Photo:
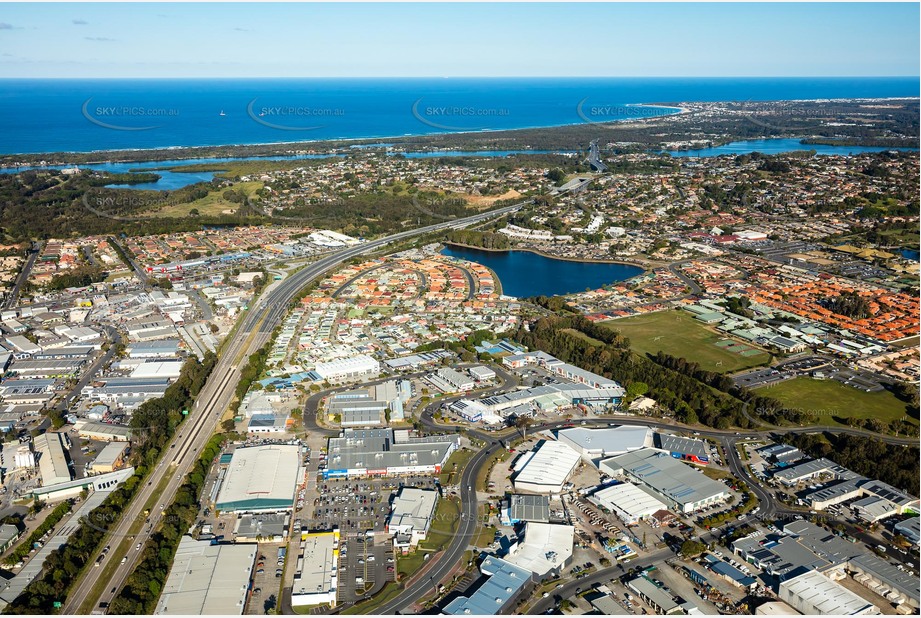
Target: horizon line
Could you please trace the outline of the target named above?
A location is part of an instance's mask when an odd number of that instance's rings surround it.
[[[140,80],[163,79],[204,79],[208,80],[237,79],[265,80],[276,79],[453,79],[921,79],[921,74],[907,75],[696,75],[690,76],[668,75],[651,75],[647,76],[629,75],[583,75],[579,76],[547,75],[530,76],[524,75],[513,75],[493,76],[471,75],[444,76],[432,75],[348,76],[296,76],[290,75],[280,76],[108,76],[0,76],[0,80],[74,80],[97,79]]]

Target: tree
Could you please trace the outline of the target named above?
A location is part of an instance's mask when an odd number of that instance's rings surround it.
[[[532,424],[532,418],[525,416],[517,416],[515,420],[515,426],[520,430],[522,434],[522,438],[526,437],[527,428]]]
[[[633,382],[629,384],[627,390],[627,394],[633,397],[637,397],[645,395],[649,390],[649,385],[643,382]]]
[[[707,548],[705,544],[701,542],[689,539],[684,541],[681,546],[679,551],[684,558],[691,558],[697,556],[704,552]]]

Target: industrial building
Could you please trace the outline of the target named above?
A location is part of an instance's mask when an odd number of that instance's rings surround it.
[[[528,452],[521,456],[514,466],[513,484],[516,490],[545,494],[558,494],[562,492],[564,485],[569,477],[575,470],[581,460],[581,456],[569,446],[559,441],[544,441],[533,451]]]
[[[370,377],[377,376],[380,372],[380,362],[367,355],[359,355],[353,357],[318,363],[313,370],[322,380],[336,382],[364,377]]]
[[[656,432],[654,436],[654,446],[659,449],[668,452],[672,457],[700,465],[705,465],[709,464],[709,448],[705,441],[698,439],[660,433]]]
[[[621,483],[598,490],[588,500],[613,512],[625,525],[634,525],[640,521],[652,517],[654,513],[668,508],[666,502],[655,496],[653,492],[631,483]]]
[[[851,573],[855,581],[865,586],[894,604],[902,605],[917,613],[921,599],[921,583],[916,576],[912,576],[870,553],[863,545],[849,542],[808,521],[794,521],[784,526],[782,535],[750,535],[732,542],[733,551],[747,561],[780,580],[789,579],[799,575],[802,570],[813,570],[828,573]]]
[[[429,376],[429,380],[444,392],[459,392],[471,390],[475,387],[475,380],[470,376],[459,372],[451,368],[445,367],[439,369],[433,374]]]
[[[460,439],[458,435],[440,436],[410,437],[407,431],[395,432],[391,429],[345,429],[339,438],[329,438],[327,453],[327,468],[322,471],[323,478],[375,476],[392,476],[406,474],[438,474],[450,456],[459,447]]]
[[[154,341],[133,343],[126,348],[126,353],[128,358],[168,358],[177,356],[180,344],[180,339],[163,339]]]
[[[826,458],[819,459],[809,460],[775,471],[772,478],[787,486],[793,486],[823,476],[829,476],[838,480],[850,480],[861,476]]]
[[[650,448],[653,444],[652,430],[648,427],[621,425],[622,426],[594,429],[578,427],[560,430],[556,435],[559,441],[569,446],[581,455],[584,460],[593,462],[604,457],[611,457],[643,448]]]
[[[468,369],[468,373],[473,377],[476,382],[482,382],[492,380],[496,378],[496,372],[484,366],[475,366]]]
[[[128,449],[128,442],[114,441],[107,444],[99,453],[90,465],[89,470],[92,474],[100,474],[114,471],[122,467],[124,464],[125,455]]]
[[[48,432],[38,436],[34,440],[33,446],[38,456],[38,464],[43,486],[50,486],[71,481],[73,475],[69,466],[61,433]]]
[[[181,374],[183,363],[183,359],[160,359],[156,360],[144,360],[136,365],[130,377],[134,379],[163,378],[168,378],[173,379],[178,378]]]
[[[548,523],[550,518],[550,498],[545,495],[534,495],[512,494],[503,502],[500,512],[500,517],[504,525],[512,525],[522,522],[535,522]]]
[[[552,572],[559,575],[571,560],[573,550],[574,532],[574,526],[534,522],[529,522],[524,525],[523,537],[511,545],[504,559],[512,564],[528,570],[538,579],[545,577]]]
[[[573,382],[582,384],[596,389],[616,387],[620,388],[617,382],[562,361],[543,351],[535,351],[511,355],[503,358],[503,365],[512,368],[519,368],[529,365],[537,365],[555,374]]]
[[[234,528],[234,542],[281,542],[287,537],[290,519],[290,513],[258,513],[241,515],[237,518]]]
[[[627,587],[633,591],[648,604],[652,607],[656,615],[664,615],[685,614],[684,610],[673,596],[644,575],[642,575],[627,582]]]
[[[200,615],[207,614],[242,615],[249,590],[249,585],[258,549],[257,544],[213,544],[209,541],[199,541],[185,535],[181,540],[168,576],[164,584],[154,615]]]
[[[438,498],[438,492],[434,490],[426,490],[408,487],[403,487],[399,493],[393,500],[389,517],[386,526],[386,532],[402,540],[399,546],[404,549],[417,545],[421,541],[425,539],[432,523]]]
[[[921,538],[921,519],[917,515],[897,523],[894,527],[895,533],[903,535],[911,544],[918,545]]]
[[[216,510],[227,512],[271,512],[292,509],[298,482],[301,477],[299,445],[272,444],[237,449],[233,453],[222,480],[215,505]]]
[[[604,460],[599,465],[600,470],[612,476],[622,476],[652,490],[654,494],[679,512],[688,513],[725,501],[729,494],[726,485],[711,479],[700,472],[662,452],[654,449],[642,449],[636,451]]]
[[[800,575],[780,582],[779,589],[779,599],[806,615],[877,615],[881,613],[878,608],[838,583],[811,569]]]
[[[78,420],[75,426],[80,437],[92,440],[107,441],[130,441],[132,432],[130,428],[125,426],[108,423]]]
[[[337,597],[338,581],[339,531],[335,530],[330,532],[306,532],[302,535],[291,594],[291,606],[298,607],[325,604],[335,607]]]
[[[479,615],[484,616],[500,614],[511,605],[522,589],[531,580],[531,572],[500,558],[486,556],[480,566],[480,572],[487,577],[471,596],[458,596],[443,608],[443,613],[450,615]]]

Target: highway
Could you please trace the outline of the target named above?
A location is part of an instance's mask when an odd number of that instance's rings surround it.
[[[141,553],[135,550],[137,544],[143,545],[157,527],[160,512],[172,501],[186,474],[213,433],[220,418],[231,403],[240,375],[240,368],[248,356],[267,342],[272,332],[287,313],[290,301],[312,281],[336,268],[346,260],[383,248],[389,244],[440,230],[464,227],[513,212],[528,202],[517,204],[467,217],[401,232],[390,236],[349,247],[319,259],[267,289],[245,315],[231,339],[225,343],[215,368],[190,410],[187,419],[178,429],[164,455],[115,527],[104,541],[113,547],[105,560],[120,560],[127,555],[118,548],[123,539],[133,535],[126,562],[120,565],[104,587],[103,594],[90,600],[94,609],[101,602],[111,602],[132,571]],[[87,569],[76,583],[64,604],[62,613],[74,615],[90,596],[99,575],[99,570]],[[149,523],[142,511],[164,479],[168,479],[164,490],[157,498]],[[131,535],[131,528],[137,522],[144,522],[141,532]]]

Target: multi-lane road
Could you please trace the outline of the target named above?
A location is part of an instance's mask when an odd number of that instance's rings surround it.
[[[286,313],[293,298],[312,281],[334,269],[347,260],[385,247],[390,244],[440,230],[464,227],[513,212],[528,202],[517,204],[467,217],[414,229],[353,246],[328,255],[312,263],[267,289],[242,320],[237,329],[221,350],[220,357],[212,373],[189,412],[187,419],[179,428],[157,467],[153,470],[125,513],[106,538],[106,544],[113,546],[106,560],[113,561],[128,557],[108,579],[100,596],[90,599],[99,573],[85,572],[68,597],[62,612],[73,614],[82,606],[111,601],[133,570],[141,552],[134,549],[138,544],[142,547],[157,528],[161,505],[168,505],[183,482],[183,478],[214,431],[219,420],[231,402],[240,376],[240,367],[248,355],[266,343]],[[157,497],[148,523],[144,508],[163,482],[166,487]],[[118,546],[128,536],[132,536],[130,548],[125,552]],[[139,532],[131,530],[140,522],[144,523]]]

